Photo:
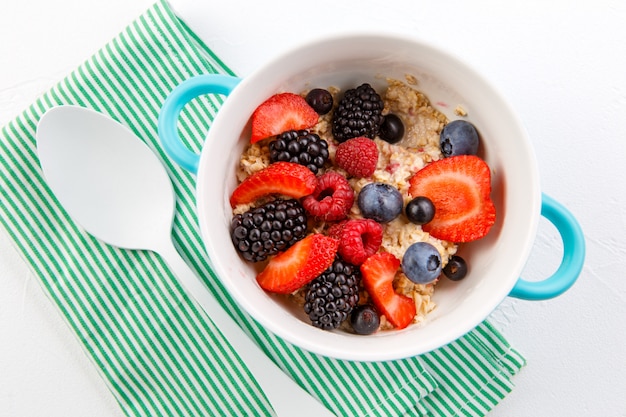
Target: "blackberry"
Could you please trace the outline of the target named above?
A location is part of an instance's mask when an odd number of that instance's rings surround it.
[[[359,285],[361,277],[358,267],[344,261],[340,258],[336,258],[332,265],[318,277],[313,280],[308,286],[305,296],[304,311],[309,317],[313,326],[326,330],[336,329],[343,321],[347,319],[359,300]]]
[[[371,86],[370,84],[365,83],[354,89],[349,89],[345,93],[333,115],[332,122],[332,132],[335,139],[340,143],[352,138],[364,136],[372,139],[377,135],[383,120],[382,112],[384,105],[382,99]]]
[[[272,141],[269,146],[270,150],[270,160],[272,163],[280,161],[291,162],[297,163],[307,167],[315,174],[321,169],[328,159],[329,155],[327,142],[314,133],[310,133],[306,130],[290,130],[277,136],[276,140]]]
[[[304,209],[298,200],[292,199],[283,200],[278,199],[269,202],[240,214],[235,215],[231,222],[231,239],[236,249],[247,261],[258,262],[266,259],[270,256],[286,249],[306,236],[307,219]]]

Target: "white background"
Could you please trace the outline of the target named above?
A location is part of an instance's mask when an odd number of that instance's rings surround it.
[[[424,38],[454,53],[491,79],[516,109],[527,126],[537,154],[543,191],[567,206],[579,220],[587,238],[587,262],[575,287],[556,299],[538,302],[506,299],[490,319],[528,360],[528,364],[515,379],[516,388],[489,416],[626,416],[626,186],[623,180],[626,163],[626,7],[624,0],[568,1],[402,1],[317,1],[313,2],[172,0],[174,6],[232,69],[244,76],[277,52],[317,34],[352,28],[393,30]],[[92,365],[13,247],[5,231],[0,229],[0,416],[119,416],[123,415]],[[3,0],[0,6],[0,126],[9,121],[37,97],[92,54],[152,4],[153,0]],[[524,275],[529,280],[540,279],[557,269],[561,243],[551,225],[543,221]]]

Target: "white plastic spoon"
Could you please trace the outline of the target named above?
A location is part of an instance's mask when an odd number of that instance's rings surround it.
[[[303,416],[320,417],[334,415],[283,373],[237,325],[180,256],[172,243],[171,230],[175,206],[173,187],[165,169],[153,152],[127,128],[106,116],[89,109],[73,106],[60,106],[47,111],[40,120],[36,134],[38,155],[45,179],[58,199],[74,220],[89,233],[107,243],[121,248],[151,250],[162,256],[185,288],[199,303],[228,340],[257,380],[279,417]]]

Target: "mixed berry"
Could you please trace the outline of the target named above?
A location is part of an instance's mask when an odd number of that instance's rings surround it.
[[[367,218],[372,219],[380,223],[387,223],[391,221],[401,214],[403,210],[403,198],[399,190],[395,187],[389,184],[381,182],[373,182],[364,186],[361,190],[358,196],[358,206],[362,215]]]
[[[334,139],[340,143],[356,137],[366,137],[372,139],[378,134],[381,125],[383,121],[382,111],[384,107],[383,101],[376,91],[369,84],[365,83],[353,89],[347,90],[340,101],[332,119],[332,130]]]
[[[398,142],[403,138],[404,134],[404,125],[401,119],[397,115],[390,113],[384,116],[383,121],[379,130],[378,134],[381,139],[389,143],[394,144]]]
[[[307,217],[304,209],[297,199],[289,199],[285,200],[278,198],[250,210],[234,216],[231,223],[231,237],[235,246],[244,259],[251,262],[265,261],[268,257],[283,251],[305,236],[307,232]]]
[[[303,308],[314,326],[326,330],[331,330],[336,328],[349,317],[352,311],[358,303],[361,277],[359,268],[352,264],[348,263],[337,257],[331,266],[308,285],[305,292],[305,302]]]
[[[441,133],[440,140],[441,153],[446,157],[458,155],[476,155],[478,151],[479,138],[478,133],[472,124],[464,120],[455,120],[445,125]]]
[[[365,137],[356,137],[339,144],[336,149],[335,160],[336,166],[346,171],[349,176],[360,178],[370,177],[375,171],[379,155],[378,148],[374,141]]]
[[[307,93],[305,98],[306,102],[320,115],[324,115],[328,113],[333,109],[334,99],[332,95],[328,90],[320,88],[316,88]]]
[[[424,196],[417,196],[408,202],[405,208],[405,213],[408,220],[417,225],[423,225],[428,223],[433,220],[435,213],[435,207],[432,201],[428,198]]]
[[[275,140],[270,143],[270,162],[274,163],[279,161],[294,162],[305,166],[311,170],[316,175],[319,169],[323,168],[329,157],[328,146],[327,142],[314,133],[311,133],[306,130],[290,130],[277,136]]]
[[[478,155],[479,136],[474,126],[463,119],[447,123],[440,130],[439,157],[410,172],[406,189],[401,191],[396,185],[374,177],[379,167],[381,146],[399,146],[409,130],[401,117],[385,106],[385,102],[370,84],[365,83],[346,91],[339,100],[326,88],[314,88],[304,95],[289,93],[276,94],[258,106],[251,118],[251,146],[257,146],[266,159],[262,166],[245,176],[230,196],[230,203],[234,213],[231,228],[232,242],[242,258],[258,265],[257,283],[266,291],[291,296],[298,299],[313,326],[326,330],[342,327],[364,336],[380,330],[382,322],[399,330],[414,322],[417,312],[416,301],[397,289],[398,277],[419,286],[434,285],[442,276],[453,281],[464,279],[468,269],[466,261],[456,254],[442,256],[439,249],[426,239],[414,241],[399,253],[392,253],[384,247],[385,231],[398,217],[424,232],[427,237],[455,244],[474,241],[485,236],[495,222],[495,207],[490,197],[491,185],[490,169]],[[333,133],[324,139],[314,131],[323,118]],[[381,168],[391,172],[397,170],[397,164]],[[410,152],[422,152],[418,146]]]
[[[316,186],[312,193],[302,199],[302,203],[308,213],[315,218],[325,221],[337,221],[346,218],[354,202],[354,192],[346,178],[337,172],[329,171],[317,177],[317,181]]]
[[[380,318],[374,307],[370,304],[360,304],[354,308],[350,316],[350,324],[355,333],[362,335],[368,335],[377,331],[380,325]]]

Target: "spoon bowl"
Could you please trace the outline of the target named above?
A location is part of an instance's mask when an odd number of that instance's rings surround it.
[[[171,182],[165,170],[158,159],[142,141],[121,124],[115,123],[96,112],[81,107],[63,106],[51,109],[41,120],[38,127],[37,147],[44,176],[59,201],[75,221],[88,232],[109,244],[129,249],[158,249],[157,242],[170,235],[175,207],[175,197]]]
[[[286,376],[237,325],[176,251],[171,238],[171,231],[175,208],[175,194],[166,170],[154,153],[126,127],[95,111],[75,106],[60,106],[49,110],[41,117],[36,134],[38,155],[45,179],[60,203],[77,223],[89,233],[107,243],[124,249],[151,250],[162,256],[186,290],[201,306],[227,339],[258,382],[278,416],[331,416],[331,412]]]

